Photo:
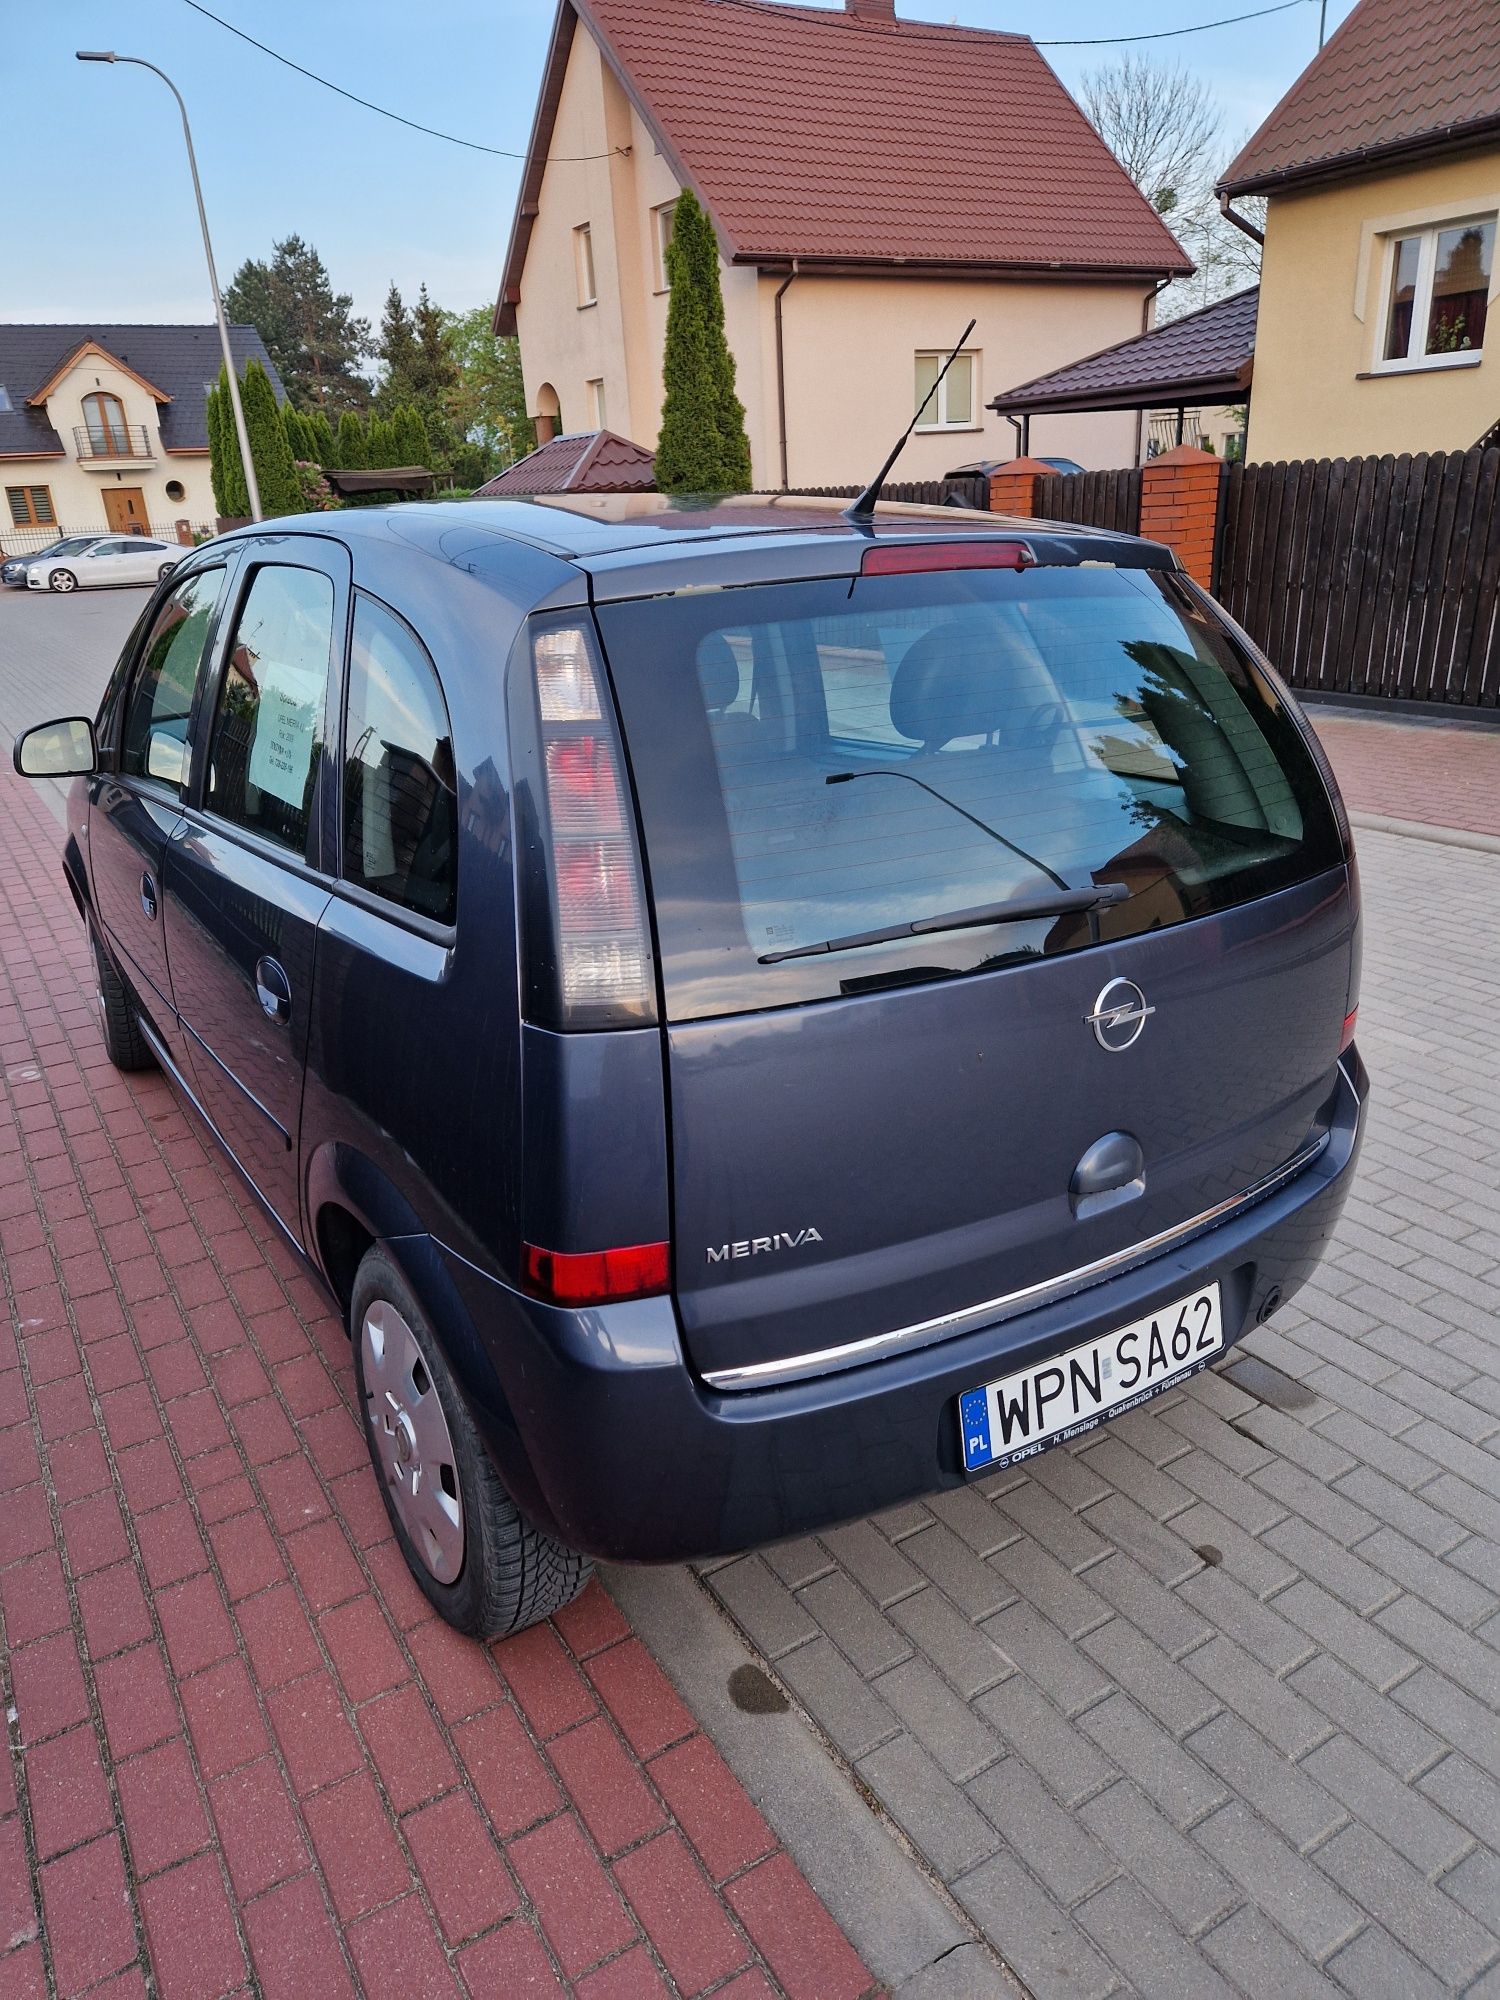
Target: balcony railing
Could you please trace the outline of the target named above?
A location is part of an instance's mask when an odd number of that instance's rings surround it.
[[[147,426],[115,424],[105,427],[75,426],[73,432],[76,458],[81,462],[121,461],[154,459],[156,455]]]

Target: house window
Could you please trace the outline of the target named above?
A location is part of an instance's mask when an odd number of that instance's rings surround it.
[[[118,397],[108,392],[95,392],[83,397],[83,408],[91,453],[97,456],[130,456],[130,442],[122,403]]]
[[[670,290],[670,279],[666,253],[671,242],[676,199],[652,209],[651,214],[655,288],[658,293]]]
[[[591,379],[587,383],[591,427],[597,431],[606,428],[606,411],[605,388],[603,379]]]
[[[4,385],[0,383],[0,413],[8,413],[12,411],[13,405],[8,391]]]
[[[1448,222],[1388,239],[1389,272],[1381,365],[1389,369],[1478,355],[1483,346],[1494,251],[1496,217],[1492,215],[1456,222]]]
[[[49,486],[9,486],[6,490],[12,524],[18,527],[55,525],[56,520]]]
[[[575,266],[579,307],[595,304],[597,298],[593,251],[590,225],[586,224],[574,229]]]
[[[940,352],[918,352],[915,358],[915,407],[922,412],[917,426],[919,430],[978,427],[975,412],[977,397],[977,354],[968,351],[958,354],[937,387],[936,394],[928,401],[946,356]]]

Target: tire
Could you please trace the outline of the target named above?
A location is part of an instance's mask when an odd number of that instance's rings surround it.
[[[89,937],[95,966],[96,994],[100,1010],[105,1049],[111,1063],[122,1072],[138,1072],[156,1067],[156,1061],[141,1032],[136,1007],[129,991],[91,923]]]
[[[158,581],[164,580],[171,575],[176,565],[171,562],[160,565],[157,573]]]
[[[64,594],[71,592],[77,587],[77,577],[68,569],[56,569],[49,575],[49,587],[52,591]]]
[[[483,1640],[504,1637],[544,1620],[579,1595],[592,1573],[589,1561],[523,1520],[497,1474],[431,1327],[399,1269],[379,1245],[367,1252],[356,1273],[348,1318],[366,1438],[386,1511],[413,1577],[439,1614],[459,1631]]]

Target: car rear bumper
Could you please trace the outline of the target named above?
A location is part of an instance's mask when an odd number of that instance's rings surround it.
[[[771,1542],[964,1482],[956,1403],[961,1393],[1121,1327],[1214,1281],[1220,1286],[1226,1346],[1295,1294],[1315,1269],[1339,1218],[1357,1157],[1369,1080],[1354,1050],[1343,1059],[1326,1145],[1300,1173],[1214,1227],[1070,1296],[907,1352],[786,1385],[724,1393],[696,1379],[684,1363],[671,1303],[665,1297],[578,1313],[549,1308],[508,1289],[449,1251],[441,1252],[494,1371],[496,1394],[475,1399],[500,1470],[523,1512],[573,1547],[609,1561],[655,1561],[704,1557]]]

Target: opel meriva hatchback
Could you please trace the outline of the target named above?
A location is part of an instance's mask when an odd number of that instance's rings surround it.
[[[1209,1366],[1308,1278],[1345,1200],[1368,1086],[1355,1047],[1360,901],[1347,823],[1328,767],[1287,689],[1164,548],[1110,533],[895,508],[860,526],[813,504],[743,501],[690,510],[653,497],[559,504],[478,503],[313,516],[237,533],[195,551],[154,597],[121,657],[96,721],[48,725],[17,745],[23,772],[77,771],[64,867],[92,942],[109,1053],[124,1069],[159,1062],[347,1313],[371,1453],[399,1543],[431,1602],[463,1630],[502,1633],[545,1615],[579,1589],[590,1557],[664,1560],[740,1549],[994,1473]]]

